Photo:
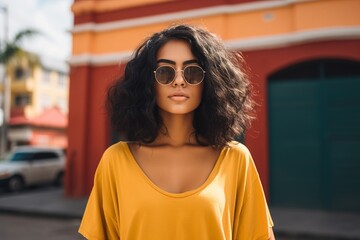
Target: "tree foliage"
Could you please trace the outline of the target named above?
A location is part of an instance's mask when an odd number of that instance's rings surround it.
[[[15,68],[20,67],[25,68],[29,67],[31,69],[40,64],[39,58],[34,54],[26,51],[20,46],[23,42],[35,36],[41,34],[37,30],[31,29],[25,29],[18,32],[12,40],[5,43],[5,47],[3,49],[0,53],[0,61],[5,67],[7,74],[11,74]]]

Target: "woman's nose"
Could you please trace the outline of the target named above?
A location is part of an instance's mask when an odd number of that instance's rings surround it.
[[[186,86],[186,82],[184,78],[181,70],[178,70],[176,73],[175,80],[174,78],[173,85],[174,87],[179,86],[185,87]]]

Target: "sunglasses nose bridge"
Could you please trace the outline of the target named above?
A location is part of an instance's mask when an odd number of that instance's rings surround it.
[[[177,84],[178,86],[178,84],[183,86],[186,85],[187,82],[186,81],[184,75],[184,71],[182,70],[175,70],[175,74],[172,84],[176,86]],[[180,81],[179,79],[180,77]]]

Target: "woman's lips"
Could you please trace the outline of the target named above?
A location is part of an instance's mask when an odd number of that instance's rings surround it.
[[[189,98],[186,94],[180,93],[176,93],[171,95],[170,94],[169,98],[174,101],[180,102],[185,101]]]

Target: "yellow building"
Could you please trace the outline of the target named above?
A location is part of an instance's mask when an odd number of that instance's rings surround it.
[[[11,147],[24,144],[35,145],[47,145],[65,147],[67,146],[66,132],[68,107],[68,87],[69,83],[68,74],[68,67],[65,62],[40,56],[40,65],[32,69],[28,67],[15,67],[8,77],[10,84],[10,113],[8,135],[8,139]]]
[[[31,118],[43,112],[44,110],[55,106],[60,108],[62,112],[66,114],[68,111],[68,67],[65,62],[55,60],[42,57],[40,59],[41,65],[32,70],[19,68],[15,70],[12,76],[10,76],[11,82],[11,106],[12,112],[19,110],[24,111],[26,117]]]

